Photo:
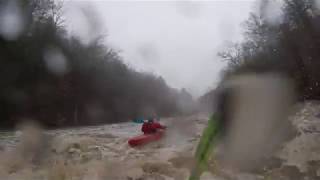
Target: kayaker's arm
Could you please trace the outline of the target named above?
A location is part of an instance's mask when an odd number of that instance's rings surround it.
[[[159,129],[166,129],[166,126],[159,124],[161,123],[155,122],[154,121],[153,126],[154,128]]]

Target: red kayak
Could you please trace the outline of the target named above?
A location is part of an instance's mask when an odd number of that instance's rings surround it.
[[[134,137],[128,140],[128,144],[132,147],[133,147],[146,144],[151,142],[154,141],[158,140],[162,138],[164,134],[164,131],[163,130],[159,130],[155,133],[151,134],[145,134]]]

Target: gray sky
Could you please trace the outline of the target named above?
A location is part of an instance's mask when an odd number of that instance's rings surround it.
[[[119,1],[67,1],[65,12],[69,28],[74,33],[82,37],[92,37],[96,33],[107,33],[107,43],[121,51],[121,55],[126,63],[132,67],[140,71],[152,72],[157,75],[164,77],[168,84],[173,87],[179,88],[186,87],[194,96],[199,96],[210,88],[214,87],[219,78],[219,72],[224,67],[224,63],[216,56],[217,51],[223,48],[227,41],[240,41],[242,36],[242,29],[240,25],[248,16],[254,5],[254,1],[250,0],[222,0],[218,1]],[[89,24],[82,19],[86,18],[80,8],[87,8],[87,11],[95,11],[99,21]],[[95,33],[91,33],[94,29]]]

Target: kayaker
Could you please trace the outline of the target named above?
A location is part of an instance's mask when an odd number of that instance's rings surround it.
[[[151,134],[157,132],[158,129],[165,129],[166,127],[157,122],[152,119],[150,119],[148,120],[143,123],[141,131],[145,134]]]

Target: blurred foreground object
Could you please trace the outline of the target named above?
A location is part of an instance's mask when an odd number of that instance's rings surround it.
[[[207,127],[204,131],[196,151],[195,157],[197,162],[189,180],[199,179],[202,172],[206,170],[208,160],[218,140],[223,139],[221,156],[222,154],[221,162],[225,165],[245,169],[250,169],[262,164],[262,160],[269,155],[277,150],[284,141],[288,139],[291,125],[287,118],[294,100],[294,88],[289,78],[279,74],[273,74],[251,74],[234,76],[223,82],[219,90],[220,92],[217,99],[214,115],[210,119]]]

